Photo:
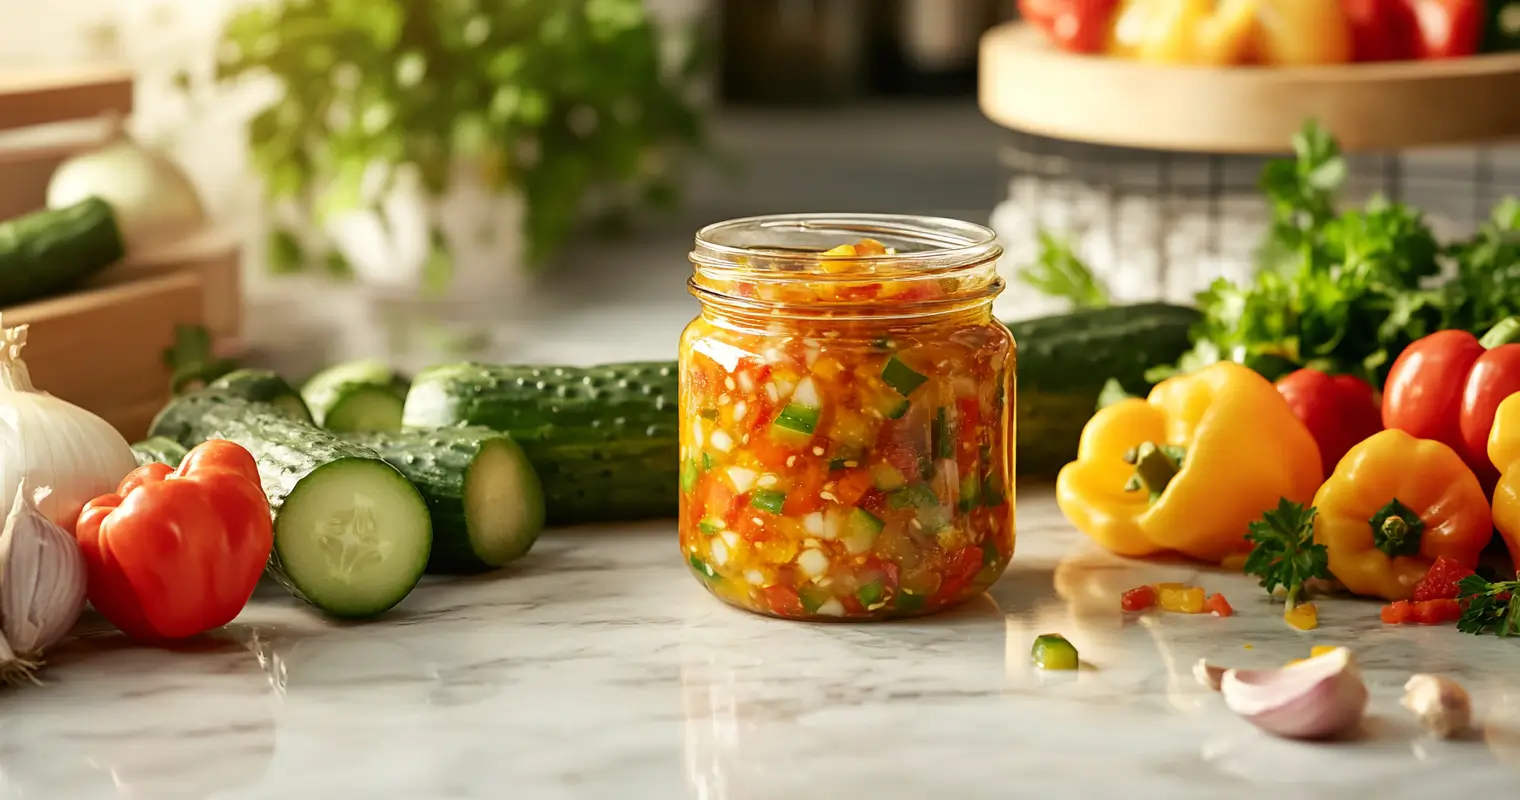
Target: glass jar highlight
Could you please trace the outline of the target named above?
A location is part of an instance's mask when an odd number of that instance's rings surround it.
[[[1014,548],[1014,461],[1015,343],[990,310],[1003,285],[994,268],[1001,249],[988,228],[953,220],[905,216],[803,214],[740,219],[709,226],[697,233],[690,290],[701,301],[701,313],[683,332],[680,350],[681,479],[679,532],[683,555],[706,588],[730,605],[789,620],[877,619],[929,614],[985,591],[1005,570]]]

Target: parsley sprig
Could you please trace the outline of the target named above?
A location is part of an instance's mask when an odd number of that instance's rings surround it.
[[[1520,635],[1520,589],[1520,580],[1490,582],[1477,575],[1470,575],[1458,582],[1458,600],[1464,604],[1464,611],[1457,624],[1458,631],[1480,635],[1489,632],[1502,637]]]
[[[1276,509],[1265,512],[1261,519],[1250,524],[1246,537],[1254,545],[1244,564],[1244,572],[1259,577],[1261,585],[1270,593],[1280,586],[1287,590],[1287,608],[1294,608],[1308,580],[1332,578],[1328,568],[1328,551],[1326,547],[1313,541],[1313,524],[1318,509],[1281,499]]]

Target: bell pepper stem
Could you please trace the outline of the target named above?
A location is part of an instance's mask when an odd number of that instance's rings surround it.
[[[1414,511],[1400,502],[1396,497],[1368,519],[1372,529],[1375,547],[1390,557],[1406,556],[1417,554],[1420,549],[1424,523]]]
[[[1495,324],[1478,342],[1486,349],[1491,349],[1503,345],[1520,341],[1520,317],[1508,317]]]
[[[1169,483],[1180,471],[1184,452],[1182,448],[1171,446],[1158,445],[1152,442],[1144,442],[1124,454],[1124,461],[1135,466],[1134,474],[1124,486],[1125,491],[1145,490],[1153,500],[1161,495]]]

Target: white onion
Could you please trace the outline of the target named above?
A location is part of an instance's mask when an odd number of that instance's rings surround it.
[[[207,226],[208,216],[202,200],[184,172],[167,157],[142,146],[125,135],[116,124],[108,141],[99,148],[67,158],[54,172],[47,190],[46,205],[54,209],[73,205],[91,197],[99,197],[111,206],[128,254],[137,254],[183,238]]]

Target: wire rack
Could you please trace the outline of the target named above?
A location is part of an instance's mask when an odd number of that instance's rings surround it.
[[[1012,280],[1019,269],[1033,261],[1037,252],[1037,233],[1041,228],[1063,235],[1118,300],[1187,302],[1217,277],[1246,280],[1254,273],[1255,252],[1269,221],[1269,209],[1258,184],[1262,168],[1272,157],[1173,152],[1092,145],[1009,131],[999,159],[1009,174],[1008,198],[993,211],[991,222],[1007,249],[1001,266],[1012,287],[1000,298],[998,312],[1011,319],[1059,310],[1063,305]],[[1348,173],[1342,203],[1361,203],[1378,194],[1420,208],[1441,238],[1468,235],[1502,197],[1520,191],[1520,149],[1476,148],[1347,155]]]

